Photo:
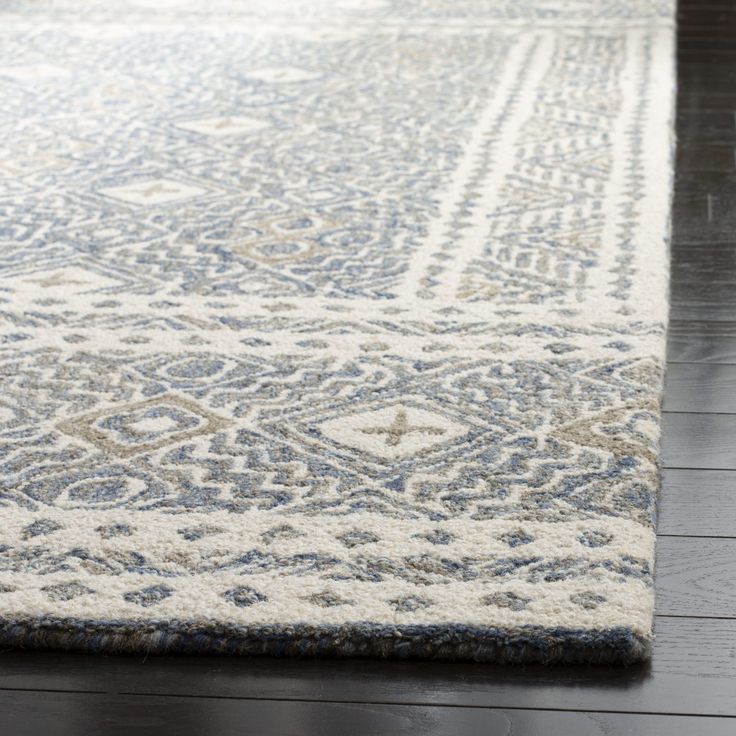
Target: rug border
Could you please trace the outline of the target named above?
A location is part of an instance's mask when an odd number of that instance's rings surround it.
[[[363,622],[328,625],[310,624],[242,626],[215,622],[132,620],[90,620],[45,617],[20,619],[0,618],[0,646],[120,654],[219,654],[321,657],[368,657],[375,658],[459,660],[503,664],[632,664],[650,659],[653,636],[640,634],[625,626],[602,629],[530,626],[502,628],[454,624],[432,625],[391,625]]]

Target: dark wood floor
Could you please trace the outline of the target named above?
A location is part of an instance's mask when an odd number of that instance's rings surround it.
[[[502,734],[554,736],[642,734],[648,736],[734,736],[736,726],[736,0],[683,0],[680,5],[677,175],[674,211],[672,306],[664,427],[664,481],[661,500],[658,551],[656,643],[652,665],[628,668],[562,667],[495,667],[486,665],[365,661],[288,661],[271,659],[170,657],[110,657],[12,651],[0,653],[0,733],[10,736],[56,736],[96,734],[255,736],[448,734]]]

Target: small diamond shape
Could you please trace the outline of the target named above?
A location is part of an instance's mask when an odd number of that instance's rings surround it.
[[[227,117],[214,117],[190,120],[176,123],[176,127],[208,136],[221,137],[240,135],[254,132],[269,127],[269,123],[255,118],[233,116]]]
[[[154,205],[189,199],[206,194],[208,190],[203,188],[164,178],[138,181],[128,185],[99,189],[101,195],[138,205]]]
[[[68,75],[69,69],[49,64],[36,64],[34,65],[24,65],[0,67],[0,77],[9,77],[19,82],[32,81],[38,79],[50,78]]]
[[[227,425],[228,421],[215,415],[189,400],[175,395],[168,395],[147,400],[108,408],[70,419],[60,423],[59,429],[69,435],[82,438],[108,452],[124,457],[153,450],[201,435],[213,433]]]
[[[325,436],[340,444],[373,454],[385,459],[397,459],[424,452],[458,438],[471,430],[441,414],[412,406],[399,404],[370,411],[348,414],[317,424],[316,428]]]
[[[297,67],[284,66],[282,67],[269,67],[251,71],[247,73],[247,77],[270,83],[293,83],[314,80],[320,75]]]
[[[71,291],[98,290],[118,285],[117,281],[97,273],[89,272],[82,268],[73,265],[60,269],[56,269],[49,271],[37,271],[22,279],[26,283],[33,284],[34,288],[52,292],[58,290],[66,294]]]

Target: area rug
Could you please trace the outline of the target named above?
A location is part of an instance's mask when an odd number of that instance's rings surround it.
[[[667,311],[667,254],[673,111],[672,3],[658,0],[310,0],[243,2],[232,0],[10,0],[0,13],[0,81],[2,130],[0,261],[0,644],[116,652],[186,652],[461,658],[501,662],[630,662],[647,658],[652,642],[654,549],[662,377]]]

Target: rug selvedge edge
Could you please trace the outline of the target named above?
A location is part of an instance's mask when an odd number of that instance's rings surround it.
[[[651,659],[653,636],[641,634],[626,626],[598,629],[528,626],[507,629],[459,624],[449,625],[391,625],[357,622],[335,625],[316,625],[310,624],[233,626],[217,622],[157,621],[112,621],[36,617],[23,620],[0,619],[0,645],[6,647],[56,649],[94,653],[125,654],[225,654],[297,657],[363,657],[380,658],[458,660],[503,664],[633,664]]]

